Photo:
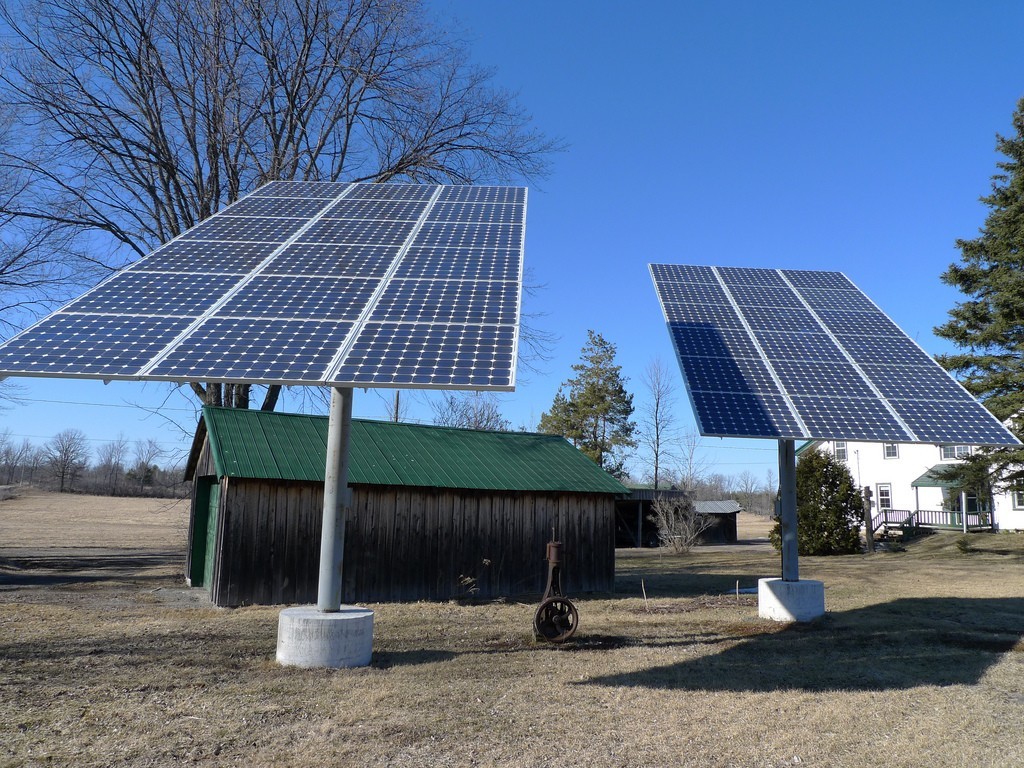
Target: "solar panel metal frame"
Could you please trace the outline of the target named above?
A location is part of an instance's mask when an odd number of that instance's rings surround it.
[[[506,390],[514,389],[521,307],[527,189],[504,187],[318,182],[271,182],[210,217],[0,345],[0,376],[36,376],[114,380],[219,381],[263,384]],[[306,285],[334,288],[331,296],[301,298],[295,291]],[[367,353],[398,357],[373,361],[376,374],[369,373]],[[347,365],[348,354],[359,347],[359,365]],[[455,341],[442,344],[448,330]],[[294,293],[275,294],[271,286]]]
[[[1019,440],[902,330],[841,272],[653,264],[649,268],[701,435],[724,437],[835,440],[992,445],[1020,445]],[[892,368],[901,368],[905,376],[894,375]]]

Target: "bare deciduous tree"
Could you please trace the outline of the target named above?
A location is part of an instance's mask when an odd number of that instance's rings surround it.
[[[708,473],[709,463],[707,459],[702,453],[703,447],[699,433],[694,430],[688,430],[679,440],[680,454],[678,473],[679,477],[679,486],[686,490],[692,490],[704,481]]]
[[[659,496],[653,501],[651,518],[657,527],[659,540],[662,546],[669,547],[677,554],[686,553],[696,544],[702,534],[714,524],[714,518],[709,515],[698,514],[689,498],[667,498]]]
[[[650,476],[655,490],[661,486],[668,463],[678,458],[673,448],[678,436],[673,409],[676,401],[675,390],[669,370],[660,359],[653,359],[647,366],[641,376],[641,381],[646,391],[647,399],[641,406],[639,424],[639,441],[647,451],[650,458]]]
[[[4,473],[4,483],[9,484],[14,483],[19,469],[23,469],[29,458],[36,449],[27,438],[18,443],[11,439],[9,429],[5,433],[9,440],[2,447],[0,454],[0,463],[3,467]]]
[[[434,412],[434,423],[443,426],[482,430],[507,431],[511,429],[511,423],[501,415],[498,401],[492,393],[478,392],[443,392],[439,400],[432,401],[431,406]]]
[[[103,478],[107,493],[116,494],[122,476],[125,470],[125,463],[128,453],[128,440],[122,432],[115,440],[103,444],[97,451],[97,470]]]
[[[43,450],[46,460],[50,466],[59,485],[59,492],[63,493],[67,490],[71,490],[77,477],[87,466],[89,455],[89,450],[85,434],[78,429],[66,429],[56,435],[45,445]]]
[[[0,18],[8,54],[0,74],[0,99],[15,117],[11,133],[20,140],[0,149],[0,173],[20,180],[28,193],[0,203],[0,214],[106,237],[123,255],[142,255],[265,182],[277,179],[371,181],[403,180],[458,183],[544,176],[549,155],[560,146],[531,127],[531,120],[510,93],[493,88],[490,72],[470,65],[464,45],[430,23],[420,0],[245,0],[0,0]],[[190,387],[205,404],[248,407],[251,393],[248,385],[193,382]],[[270,387],[262,407],[273,408],[280,390]]]
[[[126,474],[129,478],[138,483],[140,495],[147,484],[151,484],[155,474],[159,469],[155,464],[156,459],[163,455],[163,451],[158,443],[152,439],[148,439],[135,442],[133,466]]]

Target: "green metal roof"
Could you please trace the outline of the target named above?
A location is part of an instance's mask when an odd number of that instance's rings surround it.
[[[956,483],[942,478],[941,474],[951,466],[951,464],[939,464],[929,469],[911,483],[911,487],[929,487],[952,488],[958,487]]]
[[[557,491],[626,494],[630,491],[561,437],[531,433],[482,431],[353,419],[351,432],[349,484],[365,484],[517,491]],[[189,467],[196,463],[205,426],[218,476],[324,482],[328,419],[324,417],[206,406],[193,446]]]

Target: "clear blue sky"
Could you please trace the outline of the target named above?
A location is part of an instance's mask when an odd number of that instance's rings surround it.
[[[1024,91],[1024,58],[1020,51],[1024,3],[884,2],[841,4],[812,2],[642,3],[434,0],[430,5],[439,18],[459,24],[477,63],[496,68],[496,84],[516,92],[540,129],[565,141],[569,149],[555,158],[551,177],[530,189],[525,259],[535,281],[546,286],[525,310],[548,313],[536,322],[561,338],[545,375],[531,375],[501,401],[507,418],[532,429],[576,361],[590,327],[618,346],[620,362],[641,405],[640,375],[648,361],[660,356],[679,377],[646,266],[650,262],[842,270],[930,353],[948,349],[931,332],[960,297],[938,277],[957,256],[955,238],[975,236],[987,210],[978,202],[995,170],[994,134],[1009,131],[1011,113]],[[123,405],[143,402],[157,409],[168,395],[168,385],[24,379],[31,402],[0,413],[0,427],[41,442],[67,426],[81,429],[98,441],[124,433],[131,439],[153,437],[171,449],[185,448],[184,434],[160,418]],[[729,475],[749,469],[761,478],[776,465],[774,442],[703,440],[710,469]],[[372,392],[356,391],[356,416],[382,417],[381,399]],[[192,410],[187,397],[171,395],[163,410],[191,429]],[[692,429],[693,418],[679,378],[678,422]],[[414,417],[430,419],[430,410],[410,392]]]

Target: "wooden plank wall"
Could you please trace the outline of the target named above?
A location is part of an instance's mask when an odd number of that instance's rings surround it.
[[[356,485],[353,495],[353,510],[346,532],[343,599],[348,602],[443,600],[461,597],[490,598],[542,592],[546,583],[545,547],[554,528],[563,545],[563,586],[567,594],[612,590],[614,575],[614,499],[609,495],[510,493]],[[233,479],[222,490],[218,563],[212,593],[217,605],[314,603],[316,599],[322,507],[321,485]]]

